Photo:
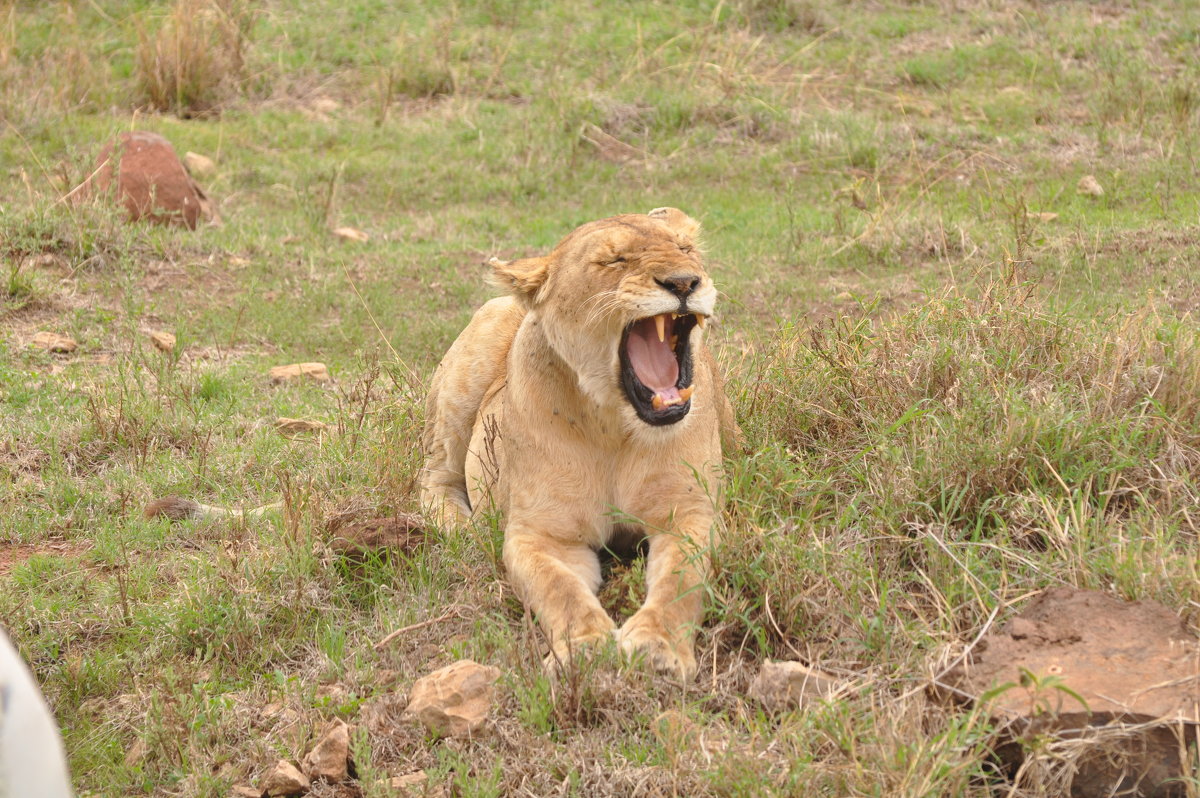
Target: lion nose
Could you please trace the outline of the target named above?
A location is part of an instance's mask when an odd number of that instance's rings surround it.
[[[675,274],[667,277],[663,279],[655,278],[656,282],[661,286],[675,295],[682,300],[687,298],[697,287],[702,280],[699,276],[691,274]]]

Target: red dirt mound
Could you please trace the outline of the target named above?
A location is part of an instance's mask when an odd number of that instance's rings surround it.
[[[118,174],[116,184],[117,196],[129,215],[130,222],[144,219],[155,223],[183,225],[194,230],[200,219],[212,217],[212,206],[204,192],[188,173],[168,140],[158,134],[142,131],[120,133],[116,140],[106,144],[99,153],[93,172],[85,182],[73,192],[72,196],[80,199],[95,195],[112,195],[114,168]]]

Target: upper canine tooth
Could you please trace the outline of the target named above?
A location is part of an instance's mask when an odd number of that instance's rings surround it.
[[[662,343],[665,339],[665,319],[663,314],[654,316],[658,339]]]
[[[707,321],[707,317],[701,314],[696,314],[697,323],[700,328],[704,329]]]

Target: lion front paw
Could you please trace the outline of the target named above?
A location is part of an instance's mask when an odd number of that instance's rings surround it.
[[[584,635],[562,640],[552,646],[550,651],[543,660],[543,667],[548,675],[558,675],[573,658],[586,654],[611,641],[616,631],[614,627],[600,630]]]
[[[647,613],[639,612],[629,619],[617,633],[617,638],[621,651],[628,655],[640,654],[657,671],[689,682],[696,674],[697,664],[690,639],[674,640],[657,617]]]

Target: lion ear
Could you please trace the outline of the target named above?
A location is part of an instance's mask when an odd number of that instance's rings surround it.
[[[549,257],[534,257],[508,261],[503,261],[496,258],[489,259],[489,265],[492,269],[491,281],[495,286],[509,292],[527,304],[532,303],[540,289],[545,285],[549,267]]]
[[[679,209],[670,207],[660,207],[650,211],[647,215],[652,218],[660,220],[669,228],[678,235],[689,240],[695,241],[699,238],[700,230],[700,223]]]

